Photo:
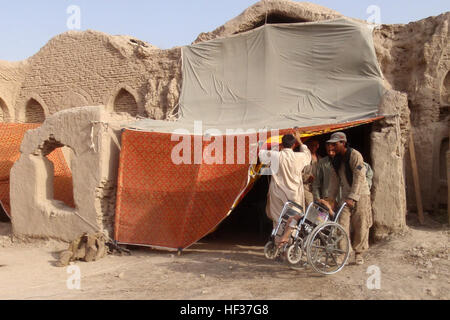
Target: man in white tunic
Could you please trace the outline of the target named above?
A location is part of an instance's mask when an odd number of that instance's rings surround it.
[[[276,226],[284,204],[288,201],[293,201],[305,208],[305,201],[302,177],[302,172],[305,166],[311,164],[311,154],[307,146],[303,144],[300,138],[301,136],[300,132],[296,132],[295,136],[290,134],[283,136],[280,151],[275,151],[261,150],[259,154],[262,163],[270,164],[272,178],[269,187],[267,204],[266,209],[267,216],[273,221],[274,227]],[[300,152],[295,152],[292,150],[296,147],[296,142],[300,144]]]

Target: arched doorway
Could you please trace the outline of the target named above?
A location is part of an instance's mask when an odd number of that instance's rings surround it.
[[[44,110],[40,103],[38,102],[34,99],[30,99],[27,104],[25,110],[25,122],[28,123],[43,123],[45,120],[45,115]]]
[[[129,93],[126,89],[121,89],[118,93],[114,101],[114,105],[113,110],[116,112],[126,112],[130,114],[132,116],[137,116],[138,112],[138,106],[136,100],[133,95]]]

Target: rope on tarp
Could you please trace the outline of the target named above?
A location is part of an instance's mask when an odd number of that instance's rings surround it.
[[[167,115],[167,121],[175,121],[179,119],[179,113],[180,109],[179,107],[179,103],[177,103]]]
[[[268,6],[268,2],[271,0],[265,0],[263,1],[263,5],[265,12],[265,22],[264,24],[266,25],[268,21],[268,13],[269,9]]]
[[[266,2],[264,2],[265,12],[265,26],[267,24],[268,16],[268,11],[267,7]]]
[[[108,133],[112,140],[119,150],[121,150],[121,146],[119,141],[116,135],[113,130],[109,125],[109,123],[100,121],[92,121],[91,124],[91,135],[90,133],[91,142],[90,149],[93,149],[97,154],[97,152],[94,141],[94,128],[96,124],[101,124],[105,131]],[[98,144],[98,134],[97,136],[97,146]]]
[[[96,154],[97,152],[96,147],[94,141],[94,128],[95,124],[93,123],[91,123],[91,127],[90,136],[91,144],[89,145],[89,149],[95,150],[94,151]]]

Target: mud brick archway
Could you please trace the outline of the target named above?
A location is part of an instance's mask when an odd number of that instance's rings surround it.
[[[39,102],[32,98],[27,103],[25,110],[25,122],[28,123],[43,123],[45,120],[45,114],[44,110],[42,106]]]
[[[111,138],[115,133],[109,124],[111,115],[101,106],[76,108],[59,112],[47,118],[43,124],[36,129],[27,131],[21,145],[21,156],[11,169],[10,180],[12,221],[14,235],[44,238],[54,238],[66,241],[72,241],[83,233],[101,230],[110,231],[112,227],[112,218],[114,214],[114,205],[110,205],[116,179],[118,156],[118,150]],[[71,149],[71,166],[72,172],[74,208],[62,202],[55,199],[54,181],[54,165],[46,156],[54,150],[64,146]]]
[[[136,100],[132,94],[125,89],[122,88],[118,93],[114,101],[114,111],[117,112],[126,112],[128,113],[132,116],[137,116],[138,112],[138,106]]]

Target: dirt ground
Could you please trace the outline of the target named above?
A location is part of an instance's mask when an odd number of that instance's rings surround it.
[[[263,254],[264,240],[247,239],[244,235],[234,235],[234,237],[205,239],[186,250],[179,257],[176,253],[142,248],[133,248],[131,255],[110,255],[96,262],[76,262],[81,274],[80,289],[69,289],[67,284],[73,275],[72,270],[55,266],[59,251],[66,249],[68,244],[49,240],[20,241],[11,237],[11,224],[0,223],[0,299],[139,299],[209,300],[214,299],[251,300],[282,299],[286,300],[321,299],[450,299],[449,252],[450,228],[427,217],[425,226],[419,226],[414,215],[408,218],[409,228],[405,233],[372,245],[364,265],[358,267],[353,262],[336,275],[324,276],[316,274],[309,268],[293,268],[280,261],[268,261]],[[369,266],[377,266],[380,271],[380,289],[373,288],[374,282],[369,281],[373,289],[368,289],[367,282],[372,273],[367,273]]]

